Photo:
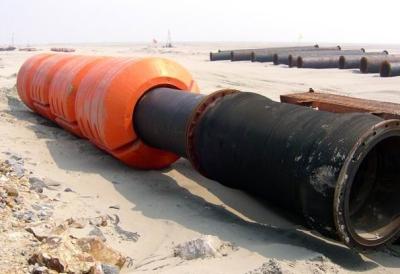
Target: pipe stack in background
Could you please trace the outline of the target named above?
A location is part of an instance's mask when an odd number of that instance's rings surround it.
[[[157,58],[136,59],[128,58],[52,55],[37,55],[26,61],[18,73],[17,88],[22,101],[33,110],[75,134],[87,139],[116,158],[135,168],[146,169],[159,169],[169,166],[180,157],[186,157],[198,172],[229,187],[238,188],[263,198],[299,216],[312,228],[329,237],[340,240],[348,246],[361,250],[381,247],[395,241],[400,235],[400,186],[398,182],[400,178],[400,120],[384,120],[369,113],[355,113],[339,114],[313,110],[307,107],[275,102],[258,94],[233,90],[221,90],[206,96],[197,93],[198,88],[191,76],[183,67],[169,60]]]
[[[370,52],[366,52],[364,48],[358,49],[343,49],[339,46],[333,47],[321,47],[315,45],[313,46],[289,47],[263,48],[253,49],[226,50],[220,51],[214,53],[210,51],[210,61],[230,60],[231,61],[248,61],[266,63],[271,62],[275,65],[286,65],[290,67],[320,69],[334,68],[345,69],[359,69],[363,73],[379,73],[383,77],[400,76],[400,72],[398,68],[400,65],[400,55],[393,55],[385,50],[378,52],[374,51]]]
[[[210,61],[228,60],[235,61],[250,61],[254,58],[254,54],[267,55],[272,57],[274,53],[293,50],[308,50],[319,49],[318,45],[313,46],[291,47],[279,47],[269,48],[247,49],[229,50],[219,51],[214,53],[210,51]]]

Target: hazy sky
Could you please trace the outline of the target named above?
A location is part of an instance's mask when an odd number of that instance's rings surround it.
[[[166,40],[168,28],[170,29],[173,41],[261,41],[296,42],[300,40],[304,42],[331,42],[335,43],[356,42],[385,43],[400,43],[399,22],[400,0],[363,1],[349,0],[307,0],[297,1],[281,0],[277,1],[259,0],[185,0],[44,0],[0,0],[0,43],[10,43],[13,32],[17,44],[38,43],[79,42],[147,42],[154,38],[161,41]]]

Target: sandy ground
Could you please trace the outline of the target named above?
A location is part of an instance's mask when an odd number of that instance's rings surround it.
[[[31,112],[18,100],[15,87],[17,70],[28,57],[39,52],[0,52],[0,159],[4,160],[14,154],[24,159],[24,166],[32,175],[57,181],[65,188],[71,188],[73,192],[54,192],[47,190],[49,196],[58,196],[61,205],[57,207],[52,218],[87,217],[102,214],[118,215],[123,230],[139,233],[138,241],[129,240],[112,233],[104,233],[108,243],[132,260],[123,268],[122,273],[248,273],[344,273],[353,272],[376,273],[399,273],[400,259],[395,251],[372,252],[362,255],[353,252],[339,244],[319,237],[315,233],[294,224],[290,216],[240,191],[227,188],[197,174],[186,160],[181,159],[168,169],[160,171],[140,171],[129,168],[98,149],[86,141],[78,139]],[[114,55],[123,56],[160,56],[173,59],[189,69],[205,94],[224,88],[232,88],[260,93],[275,100],[282,94],[305,91],[309,88],[333,93],[400,103],[400,77],[384,79],[372,74],[362,75],[356,70],[329,69],[325,70],[293,69],[268,64],[245,62],[208,62],[208,51],[220,48],[263,46],[244,44],[200,44],[180,44],[171,49],[154,48],[147,45],[73,45],[77,50],[76,54]],[[203,235],[213,235],[233,246],[226,254],[209,258],[189,260],[174,255],[174,248],[179,244],[198,238]],[[399,51],[400,47],[388,46],[384,48],[392,52]],[[45,45],[37,47],[47,51],[51,46]],[[115,204],[119,209],[109,208]]]

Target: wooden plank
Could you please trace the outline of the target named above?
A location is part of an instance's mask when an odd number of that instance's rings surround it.
[[[371,100],[357,98],[332,94],[315,92],[311,90],[310,92],[281,95],[280,98],[281,102],[294,104],[312,107],[320,110],[339,113],[350,112],[366,112],[371,113],[385,119],[400,119],[400,104]]]

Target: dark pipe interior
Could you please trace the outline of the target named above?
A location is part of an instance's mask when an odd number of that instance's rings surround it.
[[[344,56],[340,56],[339,59],[339,67],[340,69],[344,69],[345,67],[345,57]]]
[[[298,68],[302,68],[303,66],[303,61],[301,57],[298,57],[297,60],[297,66]]]
[[[361,57],[360,64],[360,71],[364,73],[368,72],[367,71],[368,63],[368,59],[364,57],[362,59]]]
[[[254,50],[251,54],[251,62],[255,62],[255,53]]]
[[[349,214],[350,222],[355,233],[364,240],[369,241],[378,240],[393,233],[400,225],[400,200],[399,196],[400,190],[400,171],[398,167],[400,150],[400,136],[386,138],[379,143],[366,155],[357,172],[351,187],[349,203]]]
[[[293,61],[293,56],[290,54],[288,57],[288,65],[289,67],[293,67],[294,66]]]
[[[273,61],[274,65],[278,65],[279,63],[279,58],[278,54],[274,54],[273,57]]]
[[[384,61],[381,66],[380,75],[382,77],[389,77],[391,73],[391,66],[389,62],[385,61]]]

